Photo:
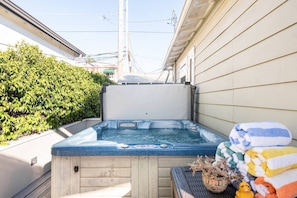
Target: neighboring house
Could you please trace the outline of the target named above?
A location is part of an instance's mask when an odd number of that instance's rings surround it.
[[[105,74],[110,80],[117,81],[117,65],[113,62],[116,62],[117,54],[111,53],[102,53],[104,54],[92,55],[88,55],[85,57],[80,57],[76,59],[76,65],[85,69],[90,72],[101,73]]]
[[[92,65],[94,64],[87,66],[88,65],[84,66],[80,66],[82,67],[90,72],[98,72],[103,73],[108,76],[111,80],[114,80],[113,75],[114,75],[117,68],[117,66],[109,65],[111,66],[97,66],[96,64]]]
[[[39,178],[51,169],[51,146],[55,143],[62,140],[68,136],[55,130],[51,130],[38,135],[34,135],[26,137],[16,142],[12,142],[10,146],[0,148],[0,173],[1,177],[0,186],[0,197],[11,197],[23,189],[32,182]],[[80,50],[20,8],[8,0],[0,0],[0,50],[5,51],[8,46],[13,46],[18,42],[24,41],[27,43],[34,45],[38,45],[44,54],[54,56],[59,60],[62,60],[74,65],[76,57],[85,56],[85,53]]]
[[[274,1],[266,0],[203,0],[199,1],[191,0],[186,0],[174,37],[170,45],[164,61],[164,69],[172,69],[175,82],[189,81],[199,89],[199,102],[196,109],[196,121],[228,136],[235,123],[271,120],[280,122],[287,126],[293,134],[293,145],[297,145],[297,42],[297,17],[296,13],[297,5],[297,0],[278,0]]]
[[[14,46],[18,42],[24,41],[33,45],[38,45],[44,54],[55,56],[58,60],[62,60],[74,64],[74,58],[81,56],[85,56],[85,53],[80,50],[57,34],[46,26],[16,5],[8,0],[0,0],[0,50],[6,50],[9,45]]]

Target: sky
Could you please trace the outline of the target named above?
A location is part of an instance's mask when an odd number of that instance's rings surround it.
[[[57,33],[69,42],[88,55],[96,58],[98,54],[114,52],[118,52],[118,8],[119,0],[26,0],[10,0],[42,23]],[[128,13],[128,21],[129,43],[132,59],[132,66],[134,71],[138,73],[157,73],[161,71],[166,54],[174,34],[174,23],[173,16],[176,15],[177,22],[182,10],[185,0],[128,0],[128,7],[125,9],[125,0],[124,1],[124,8]],[[125,26],[126,22],[124,20],[124,36],[125,34]],[[125,39],[122,44],[125,46]],[[124,19],[126,13],[124,10]],[[116,58],[114,62],[116,64]]]

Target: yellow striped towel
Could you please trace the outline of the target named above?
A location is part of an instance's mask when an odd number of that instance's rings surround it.
[[[244,159],[247,166],[247,172],[256,177],[265,176],[270,177],[278,174],[285,171],[293,168],[297,168],[297,147],[285,146],[281,146],[277,147],[258,147],[248,150],[245,154]]]

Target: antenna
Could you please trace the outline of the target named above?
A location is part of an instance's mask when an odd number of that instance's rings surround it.
[[[175,10],[173,10],[172,13],[171,20],[170,18],[171,21],[166,24],[171,24],[174,28],[174,32],[176,30],[177,18],[177,16]]]

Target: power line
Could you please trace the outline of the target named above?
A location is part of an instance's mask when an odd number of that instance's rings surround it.
[[[173,20],[171,18],[169,19],[162,19],[156,20],[142,21],[129,21],[129,23],[152,23],[157,22],[168,21]]]
[[[56,31],[54,32],[75,33],[118,33],[118,31],[116,30],[112,30],[108,31],[110,30],[105,31],[95,30],[71,30],[67,31]],[[174,32],[170,31],[163,32],[161,31],[129,31],[129,33],[140,33],[157,34],[171,34]]]

